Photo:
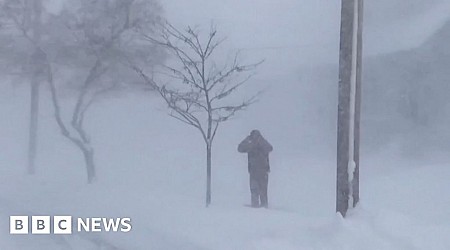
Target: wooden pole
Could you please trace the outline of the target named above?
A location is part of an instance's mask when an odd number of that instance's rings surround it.
[[[363,0],[342,0],[341,19],[340,50],[339,69],[338,118],[337,151],[336,211],[345,217],[349,208],[356,206],[359,200],[359,141],[361,98],[361,77],[362,45],[362,24]]]

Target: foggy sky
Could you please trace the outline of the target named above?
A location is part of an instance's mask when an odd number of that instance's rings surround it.
[[[270,50],[288,54],[297,53],[298,57],[295,61],[300,63],[331,62],[336,62],[339,30],[340,1],[322,0],[277,0],[254,0],[248,1],[230,0],[226,1],[216,0],[168,0],[163,2],[168,19],[177,24],[209,24],[212,20],[222,28],[232,42],[231,46],[238,48],[250,48],[257,51],[264,51],[270,54]],[[450,2],[446,0],[365,0],[364,27],[364,51],[366,55],[390,52],[417,46],[435,31],[450,15]]]

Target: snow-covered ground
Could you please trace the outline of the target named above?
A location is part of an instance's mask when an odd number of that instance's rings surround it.
[[[202,193],[204,178],[201,171],[188,171],[179,165],[163,171],[138,169],[120,172],[120,179],[102,179],[92,186],[72,180],[67,176],[60,176],[55,181],[42,177],[30,178],[19,173],[1,174],[1,228],[0,249],[103,249],[91,242],[105,242],[114,247],[106,249],[324,249],[450,249],[450,197],[444,193],[450,189],[450,167],[443,165],[406,166],[400,161],[384,161],[380,158],[363,164],[361,186],[362,201],[360,207],[350,213],[345,220],[334,213],[334,162],[307,162],[297,159],[295,164],[274,166],[270,181],[271,209],[253,209],[242,206],[249,201],[244,168],[225,166],[215,166],[222,169],[214,177],[213,206],[204,208]],[[132,233],[97,233],[60,237],[50,236],[8,235],[7,216],[17,214],[72,215],[82,217],[132,217]],[[229,179],[230,175],[239,175],[239,178]],[[121,170],[112,168],[112,173]],[[79,246],[83,242],[88,248]]]
[[[450,250],[450,159],[445,152],[421,152],[420,157],[405,156],[404,145],[392,140],[392,145],[386,145],[381,152],[374,152],[363,142],[361,160],[361,203],[345,220],[335,213],[335,118],[327,111],[336,109],[337,92],[333,90],[324,91],[324,85],[298,71],[300,63],[315,61],[337,62],[339,5],[312,0],[307,4],[288,0],[262,5],[234,0],[220,5],[207,0],[176,1],[165,4],[169,18],[177,23],[204,23],[213,18],[230,38],[231,48],[244,48],[245,60],[267,59],[251,82],[253,88],[266,90],[260,102],[222,127],[214,143],[213,155],[212,206],[204,208],[205,172],[204,145],[198,133],[166,115],[164,106],[149,94],[108,99],[96,104],[86,117],[87,131],[91,135],[96,154],[98,181],[87,186],[83,159],[78,149],[61,136],[54,120],[48,92],[42,88],[37,161],[37,175],[25,176],[29,93],[26,84],[12,88],[3,81],[0,90],[0,250],[106,249],[111,250],[198,250],[300,250],[375,250],[396,249]],[[131,217],[133,230],[129,233],[75,233],[71,235],[9,235],[9,215],[71,215],[75,217]],[[237,145],[253,128],[258,128],[275,148],[270,157],[272,170],[269,182],[269,209],[254,209],[243,206],[250,200],[246,157],[236,152]],[[399,49],[387,46],[385,40],[392,44],[392,33],[403,39],[405,35],[397,30],[399,26],[383,23],[366,33],[383,48],[367,43],[368,53]],[[416,29],[410,28],[408,46],[417,45],[428,31],[415,35]],[[448,6],[441,0],[443,7],[434,9],[434,23],[440,22]],[[377,23],[384,12],[368,11],[368,20]],[[207,8],[183,12],[192,2]],[[379,135],[366,135],[362,129],[362,141],[367,142]],[[385,26],[393,27],[395,32],[385,32]],[[261,25],[261,16],[267,25]]]
[[[21,112],[26,110],[25,93],[20,89],[4,91],[1,111],[11,119],[1,119],[2,151],[0,167],[0,250],[35,249],[239,249],[247,250],[282,249],[406,249],[450,249],[450,196],[445,194],[450,190],[448,159],[434,157],[433,161],[400,159],[393,150],[387,149],[385,153],[363,154],[361,165],[361,204],[345,220],[334,213],[335,191],[335,164],[333,152],[322,151],[322,155],[308,153],[295,156],[294,151],[284,153],[282,144],[275,138],[283,131],[262,131],[276,148],[271,156],[272,169],[269,185],[270,209],[254,209],[243,206],[249,202],[248,178],[245,156],[236,152],[237,144],[249,131],[237,128],[243,124],[237,120],[224,127],[217,141],[213,169],[213,204],[208,208],[204,207],[205,171],[202,142],[196,132],[169,118],[143,97],[117,99],[101,102],[91,114],[89,128],[96,148],[99,180],[93,185],[85,184],[84,168],[80,153],[58,134],[44,95],[37,176],[24,176],[24,155],[26,115]],[[30,235],[9,235],[9,215],[71,215],[75,217],[131,217],[133,227],[131,233],[76,233],[68,236]]]

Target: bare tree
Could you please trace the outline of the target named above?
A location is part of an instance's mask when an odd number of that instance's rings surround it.
[[[9,31],[8,35],[14,35],[17,39],[19,36],[22,41],[14,41],[22,46],[16,46],[15,56],[21,57],[21,66],[26,71],[21,73],[24,75],[29,75],[31,89],[30,101],[29,139],[28,152],[28,161],[27,170],[28,174],[35,174],[35,163],[37,142],[39,103],[39,94],[41,79],[42,68],[43,66],[39,60],[38,56],[41,45],[41,30],[42,22],[41,18],[43,10],[42,4],[42,0],[5,0],[1,2],[1,9],[2,15],[6,21],[4,25],[8,27]],[[12,28],[17,32],[10,32]]]
[[[80,149],[84,157],[88,183],[92,183],[96,177],[96,170],[94,158],[94,149],[91,143],[90,137],[85,128],[85,121],[86,113],[94,102],[102,98],[107,93],[112,91],[123,90],[126,81],[130,81],[129,75],[136,76],[128,67],[124,67],[123,60],[133,60],[136,55],[142,56],[142,48],[134,35],[138,29],[141,30],[155,25],[156,14],[159,10],[153,1],[146,1],[120,0],[114,1],[103,0],[99,1],[82,2],[79,6],[70,6],[74,8],[61,13],[62,22],[72,36],[73,44],[67,44],[60,56],[62,60],[67,59],[72,62],[65,66],[71,68],[75,64],[75,70],[83,77],[83,81],[75,83],[76,100],[73,110],[63,109],[57,91],[57,84],[55,84],[55,65],[49,63],[47,69],[47,77],[50,87],[51,95],[55,113],[55,118],[63,136],[69,140]],[[150,57],[154,51],[147,46],[146,50]],[[69,121],[65,121],[64,114],[71,116]],[[84,52],[84,55],[80,56],[80,51]],[[127,69],[130,74],[125,73]]]
[[[198,30],[189,27],[182,31],[167,23],[162,27],[162,33],[157,38],[144,34],[148,41],[163,47],[174,56],[176,62],[172,65],[163,65],[161,72],[152,71],[152,76],[147,75],[140,67],[133,66],[135,70],[153,90],[156,90],[168,106],[170,116],[184,123],[197,129],[200,133],[206,145],[206,167],[207,173],[206,196],[206,207],[211,203],[211,166],[213,141],[221,123],[227,121],[238,112],[244,110],[254,102],[258,94],[239,101],[231,98],[233,94],[249,80],[252,74],[242,74],[255,69],[263,61],[253,64],[240,64],[239,59],[239,53],[236,53],[232,62],[217,68],[213,55],[224,40],[217,37],[217,29],[213,26],[204,38]],[[153,76],[159,73],[175,81],[177,83],[172,85],[158,83]]]

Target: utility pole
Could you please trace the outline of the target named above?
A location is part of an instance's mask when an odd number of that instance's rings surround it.
[[[336,198],[336,211],[345,217],[349,208],[355,207],[359,200],[359,152],[360,130],[361,88],[362,36],[363,4],[363,0],[342,0],[341,19],[340,46],[339,73],[338,121],[337,142],[337,175]]]

